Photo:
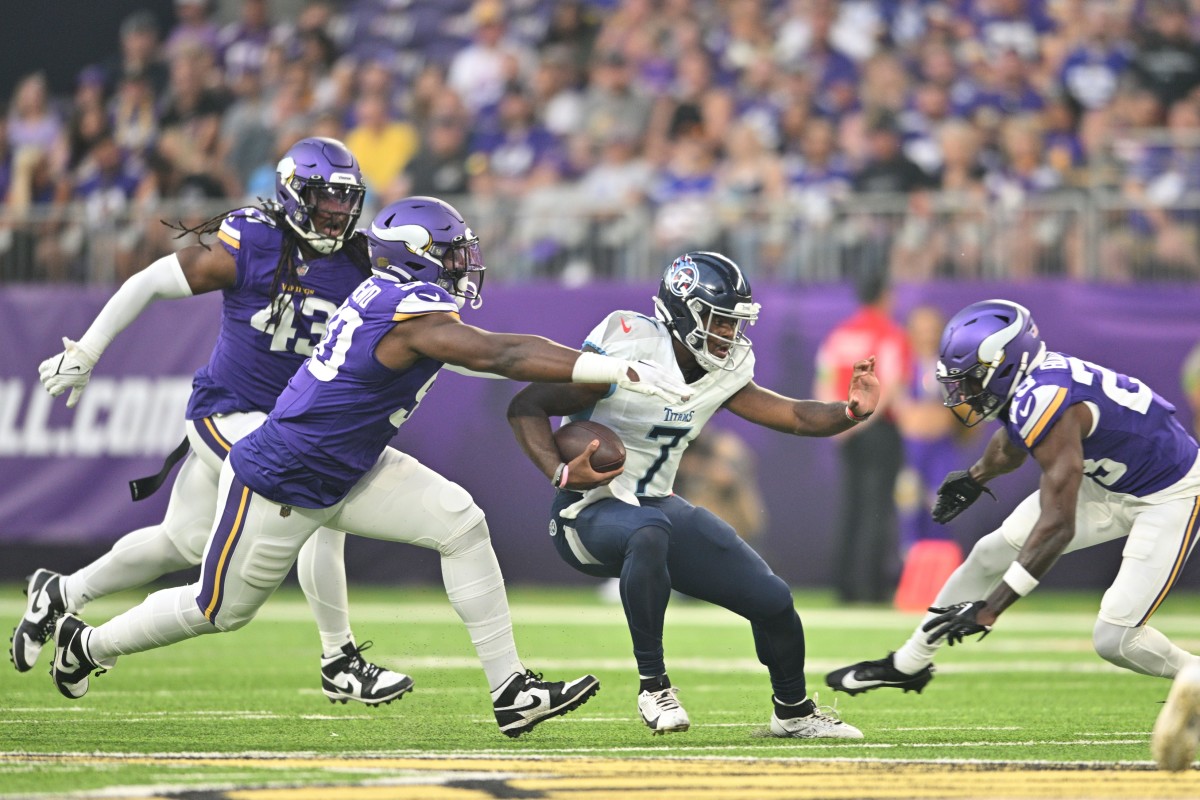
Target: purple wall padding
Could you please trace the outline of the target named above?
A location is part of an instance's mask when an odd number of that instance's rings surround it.
[[[37,363],[60,349],[60,336],[78,337],[106,300],[107,289],[6,287],[0,293],[6,342],[0,353],[0,548],[26,544],[105,545],[130,530],[160,521],[169,490],[138,504],[130,502],[126,480],[157,472],[163,456],[183,437],[182,413],[192,371],[206,360],[216,334],[221,298],[210,296],[155,304],[108,349],[80,406],[68,412],[63,397],[51,402],[37,383]],[[577,577],[559,561],[546,537],[550,488],[519,450],[504,419],[505,406],[518,387],[508,381],[476,380],[445,372],[395,442],[420,460],[465,485],[486,512],[507,578],[512,581],[573,581]],[[1001,296],[1030,306],[1050,347],[1136,376],[1184,409],[1178,370],[1189,349],[1200,339],[1200,285],[1092,286],[1053,282],[1012,285],[955,283],[895,289],[895,314],[899,320],[916,304],[932,303],[948,314],[973,301]],[[758,547],[779,573],[799,586],[826,586],[837,499],[837,458],[831,441],[797,439],[754,427],[724,413],[712,422],[740,432],[754,448],[771,526]],[[796,398],[811,396],[814,352],[821,337],[856,305],[849,287],[759,286],[755,297],[763,304],[762,320],[753,328],[759,384]],[[595,284],[573,290],[546,283],[520,285],[488,284],[484,308],[464,314],[466,321],[495,331],[539,333],[575,347],[606,313],[619,307],[649,314],[654,285]],[[993,483],[1002,502],[982,501],[954,523],[964,546],[993,528],[1037,480],[1037,468],[1031,464]],[[1111,577],[1119,547],[1069,556],[1075,566],[1054,577],[1061,585],[1104,586]],[[367,566],[351,557],[355,578],[403,576],[411,548],[372,543]],[[964,467],[986,437],[964,452]]]

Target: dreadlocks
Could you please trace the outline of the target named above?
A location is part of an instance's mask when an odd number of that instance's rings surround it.
[[[303,243],[284,219],[282,205],[273,201],[262,201],[258,205],[238,207],[212,217],[194,226],[189,226],[179,219],[174,224],[162,219],[164,225],[179,232],[174,238],[181,238],[190,234],[197,235],[200,245],[211,250],[210,245],[203,240],[204,236],[216,233],[225,219],[240,212],[256,212],[268,218],[284,234],[270,289],[271,314],[266,324],[265,332],[274,332],[280,323],[290,295],[281,290],[287,283],[298,283],[297,256]],[[366,236],[356,230],[341,249],[363,275],[364,279],[371,274]]]

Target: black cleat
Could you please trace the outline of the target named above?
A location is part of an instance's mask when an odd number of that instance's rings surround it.
[[[90,637],[91,627],[74,615],[68,613],[61,616],[57,621],[54,634],[55,646],[54,660],[50,672],[56,686],[63,695],[70,699],[79,699],[88,691],[89,677],[93,673],[97,675],[107,671],[91,658],[87,648],[85,639]]]
[[[340,701],[343,705],[349,700],[355,700],[372,707],[393,702],[413,689],[413,681],[409,676],[391,671],[363,659],[361,653],[373,644],[368,641],[357,647],[350,643],[345,644],[338,656],[321,659],[322,690],[332,704]]]
[[[514,739],[546,719],[568,713],[585,703],[599,690],[599,682],[593,675],[587,675],[570,682],[543,682],[541,674],[526,670],[525,674],[515,673],[500,687],[492,692],[492,697],[495,716],[501,732]]]
[[[30,576],[25,592],[28,597],[25,614],[13,632],[10,649],[10,658],[18,672],[26,672],[34,666],[45,644],[53,634],[57,620],[66,610],[61,588],[61,575],[45,569],[38,569]]]
[[[932,679],[934,670],[932,665],[928,665],[918,672],[912,675],[899,671],[894,665],[894,652],[882,659],[861,662],[830,672],[826,677],[826,684],[835,690],[854,695],[874,689],[888,687],[899,688],[906,692],[915,691],[919,694]]]

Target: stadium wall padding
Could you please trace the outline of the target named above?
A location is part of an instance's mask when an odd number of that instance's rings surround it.
[[[183,434],[182,415],[192,372],[205,361],[217,334],[220,295],[154,304],[108,349],[80,406],[68,412],[63,397],[53,401],[38,386],[37,363],[61,349],[61,336],[78,337],[109,296],[108,288],[8,286],[0,290],[6,342],[0,353],[0,544],[0,580],[20,578],[35,560],[55,558],[48,566],[68,570],[81,566],[126,532],[161,520],[169,493],[166,487],[147,501],[131,503],[126,481],[154,473]],[[505,575],[511,583],[574,583],[587,581],[559,561],[546,535],[551,488],[521,453],[505,421],[505,406],[518,387],[509,381],[474,379],[444,372],[395,444],[465,486],[486,512]],[[1182,420],[1190,419],[1179,382],[1180,365],[1200,336],[1200,286],[1176,284],[1108,286],[1038,281],[1026,284],[964,283],[896,287],[894,294],[897,320],[919,303],[933,304],[948,314],[973,301],[1000,296],[1029,305],[1050,347],[1138,377],[1180,408]],[[712,422],[744,435],[757,455],[759,481],[771,522],[758,548],[776,570],[796,587],[827,586],[838,496],[836,449],[832,440],[794,438],[752,426],[724,412]],[[850,286],[758,285],[754,296],[763,304],[762,318],[752,330],[761,385],[798,398],[811,396],[815,350],[822,336],[856,307]],[[536,333],[576,346],[605,314],[617,307],[649,314],[655,285],[602,283],[567,289],[554,283],[508,284],[488,283],[484,307],[464,314],[464,320],[495,331]],[[436,558],[409,546],[355,539],[346,546],[350,582],[439,581]],[[953,524],[964,548],[989,530],[1037,483],[1038,469],[1029,464],[993,483],[1001,502],[982,500]],[[1046,583],[1064,587],[1103,587],[1116,571],[1119,542],[1066,557]],[[964,448],[964,468],[978,453],[990,430]],[[1182,583],[1200,586],[1194,564]]]

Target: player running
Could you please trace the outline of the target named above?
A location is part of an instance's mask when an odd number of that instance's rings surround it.
[[[166,515],[160,524],[126,534],[102,558],[67,576],[39,568],[29,580],[27,612],[15,630],[9,655],[19,672],[32,668],[62,612],[77,612],[94,599],[149,583],[165,574],[199,564],[216,509],[218,473],[233,443],[261,424],[287,382],[320,339],[336,309],[370,272],[365,238],[353,232],[362,208],[364,188],[357,160],[341,142],[313,136],[293,144],[276,168],[276,202],[237,210],[205,222],[190,232],[215,234],[220,246],[192,245],[157,261],[122,284],[78,342],[64,339],[65,350],[40,365],[41,382],[54,397],[70,389],[67,406],[75,407],[106,347],[153,302],[221,291],[224,296],[220,334],[208,363],[196,372],[186,414],[186,431],[190,450],[174,483]],[[354,700],[373,706],[394,701],[412,688],[411,678],[367,662],[351,631],[343,555],[344,533],[324,528],[305,545],[299,557],[298,576],[317,623],[322,645],[321,676],[323,693],[332,701]],[[134,497],[138,500],[154,490],[174,461],[170,460],[163,473]]]
[[[920,691],[933,677],[933,659],[943,641],[954,644],[973,634],[986,635],[1004,610],[1034,589],[1061,554],[1127,536],[1119,572],[1103,597],[1093,632],[1094,649],[1106,661],[1139,673],[1170,678],[1200,659],[1180,648],[1147,623],[1178,578],[1195,545],[1200,524],[1200,472],[1197,443],[1176,420],[1174,407],[1139,380],[1064,353],[1048,352],[1028,309],[1007,300],[988,300],[965,307],[948,322],[941,338],[937,376],[949,407],[965,426],[1002,418],[982,457],[967,470],[947,474],[932,515],[941,524],[953,519],[981,495],[987,482],[1020,466],[1031,453],[1042,471],[1039,489],[1019,504],[998,529],[979,540],[964,563],[947,579],[928,614],[902,648],[882,659],[856,663],[829,673],[826,680],[832,688],[854,694],[885,686]]]
[[[643,721],[655,734],[688,730],[690,721],[666,672],[662,637],[665,613],[672,589],[728,609],[750,620],[759,660],[767,667],[774,692],[770,730],[775,736],[805,738],[863,738],[859,730],[818,708],[805,690],[805,635],[789,588],[726,521],[672,493],[680,456],[715,412],[724,407],[748,421],[783,432],[806,436],[831,436],[871,416],[880,395],[872,358],[855,363],[846,403],[787,399],[754,383],[754,355],[744,329],[758,319],[759,307],[739,266],[725,256],[708,251],[681,255],[667,268],[654,302],[655,318],[628,311],[614,311],[589,334],[583,349],[633,360],[650,359],[679,370],[693,393],[686,402],[664,402],[607,385],[575,386],[530,385],[509,404],[509,421],[524,450],[558,490],[552,506],[551,534],[560,557],[578,571],[597,577],[617,577],[641,684],[636,706]],[[548,418],[556,415],[590,419],[612,428],[625,443],[627,457],[622,474],[595,473],[588,462],[594,445],[562,468]]]
[[[682,382],[657,366],[568,349],[541,337],[491,333],[462,323],[459,313],[463,305],[479,306],[484,269],[477,238],[454,208],[434,198],[413,197],[383,208],[367,232],[373,275],[361,284],[329,320],[319,345],[283,391],[266,421],[234,444],[220,475],[218,516],[206,545],[199,584],[152,593],[141,605],[94,629],[68,613],[57,623],[54,681],[65,697],[79,698],[87,691],[90,672],[112,666],[118,656],[148,650],[203,634],[235,630],[247,624],[284,578],[305,542],[321,527],[438,550],[447,597],[466,626],[488,680],[497,721],[505,735],[515,737],[544,720],[577,708],[598,690],[598,681],[590,674],[569,682],[550,682],[527,670],[517,656],[504,586],[483,513],[463,488],[387,444],[429,391],[444,363],[522,380],[605,382],[674,400],[688,391]]]

